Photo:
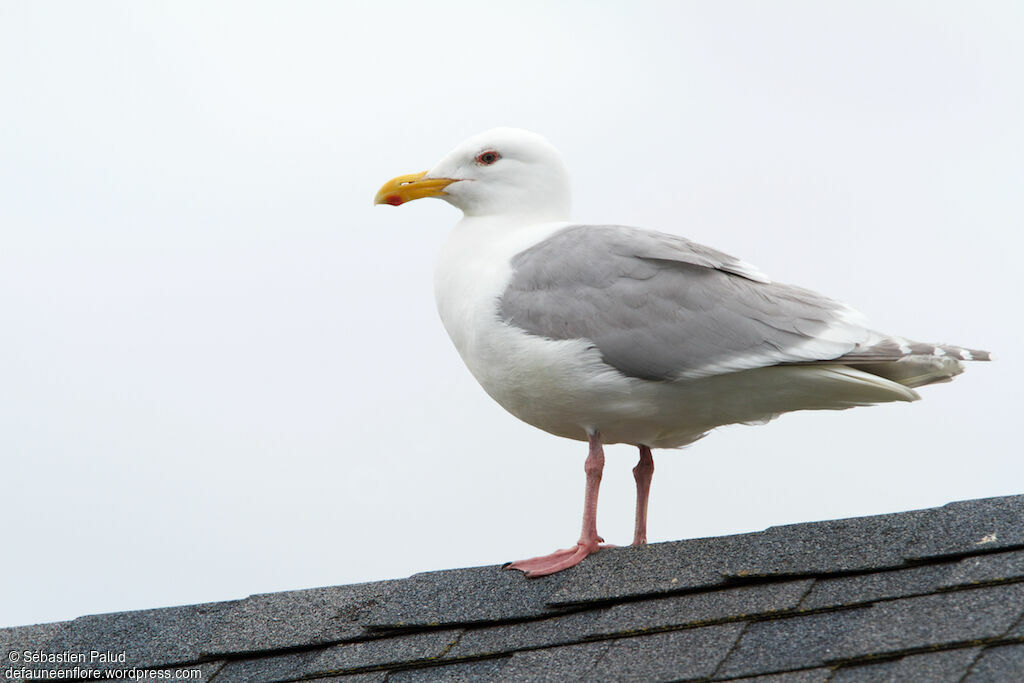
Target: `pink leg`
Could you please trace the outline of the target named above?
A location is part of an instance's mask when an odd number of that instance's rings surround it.
[[[599,432],[595,432],[589,439],[590,446],[588,458],[585,463],[586,484],[583,519],[581,537],[575,547],[556,551],[548,555],[515,562],[507,565],[505,569],[517,569],[525,572],[528,577],[537,577],[552,574],[576,565],[587,556],[602,547],[603,538],[598,535],[596,525],[598,494],[605,460]]]
[[[648,502],[651,482],[654,470],[654,463],[650,447],[640,445],[640,459],[633,472],[637,487],[635,529],[633,545],[642,545],[647,543],[646,533]]]

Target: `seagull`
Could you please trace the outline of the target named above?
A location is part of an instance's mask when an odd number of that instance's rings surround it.
[[[490,396],[519,420],[557,436],[588,442],[582,534],[575,546],[506,565],[535,578],[571,568],[606,545],[597,530],[596,513],[606,444],[625,443],[638,447],[634,546],[646,543],[648,498],[654,469],[652,448],[680,448],[727,424],[760,424],[795,410],[833,410],[919,398],[916,387],[949,380],[962,371],[962,361],[991,360],[987,351],[918,342],[873,331],[853,308],[809,290],[773,281],[749,263],[676,235],[619,225],[589,225],[570,222],[570,178],[562,154],[542,136],[519,128],[496,128],[467,139],[427,171],[397,177],[382,185],[374,204],[399,205],[428,196],[442,199],[463,212],[440,253],[435,272],[435,298],[442,323],[470,372]]]

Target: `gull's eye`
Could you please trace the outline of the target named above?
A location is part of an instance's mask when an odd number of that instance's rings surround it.
[[[489,150],[478,155],[475,160],[478,165],[492,165],[502,157],[497,151]]]

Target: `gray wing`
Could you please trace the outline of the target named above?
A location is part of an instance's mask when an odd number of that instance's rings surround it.
[[[621,226],[570,226],[512,258],[514,273],[498,304],[501,318],[531,334],[557,340],[590,339],[606,362],[628,376],[654,380],[693,378],[777,364],[819,362],[847,354],[874,336],[847,306],[802,288],[771,282],[751,266],[735,258],[680,237]]]

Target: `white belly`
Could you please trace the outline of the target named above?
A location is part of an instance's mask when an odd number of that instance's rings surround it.
[[[588,434],[599,429],[604,443],[628,443],[662,448],[688,445],[714,427],[726,424],[763,421],[781,413],[801,409],[838,409],[897,399],[891,382],[842,366],[777,366],[678,382],[657,382],[627,377],[603,361],[599,352],[588,340],[556,341],[531,335],[500,319],[498,302],[511,277],[510,258],[564,226],[564,222],[543,224],[503,231],[502,227],[465,218],[455,229],[440,255],[435,276],[435,294],[442,322],[470,371],[490,396],[519,419],[555,435],[586,441]]]

